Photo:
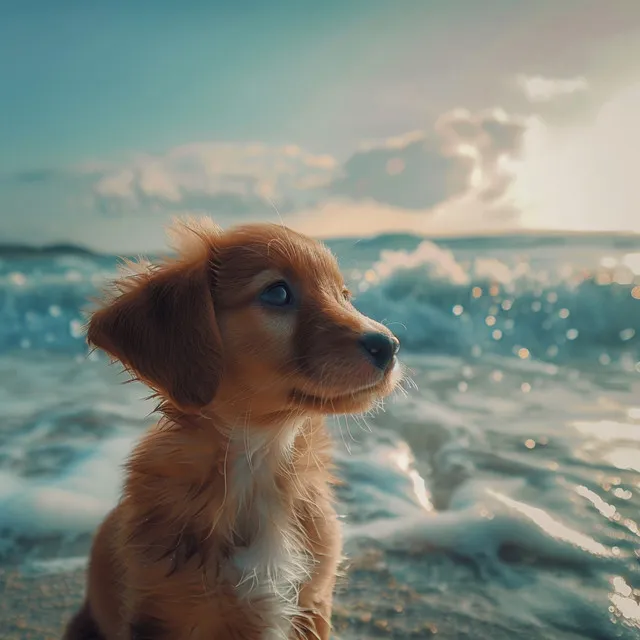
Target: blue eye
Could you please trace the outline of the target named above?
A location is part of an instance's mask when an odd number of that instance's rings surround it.
[[[260,300],[267,305],[277,307],[283,307],[290,306],[293,301],[293,296],[287,284],[282,282],[281,282],[268,286],[260,295]]]

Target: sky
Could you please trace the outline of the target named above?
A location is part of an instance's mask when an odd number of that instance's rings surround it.
[[[129,0],[0,0],[0,242],[77,243],[102,251],[151,251],[164,246],[164,227],[175,216],[205,213],[224,226],[254,220],[280,221],[317,236],[363,236],[392,231],[410,231],[427,235],[485,233],[509,230],[640,231],[640,200],[636,174],[640,161],[640,4],[637,0],[392,0],[253,0],[176,2]]]

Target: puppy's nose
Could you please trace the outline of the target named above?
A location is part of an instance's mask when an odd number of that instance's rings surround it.
[[[389,336],[383,333],[370,332],[363,335],[360,340],[360,344],[367,353],[374,365],[380,369],[385,370],[389,365],[398,351],[400,346],[399,342],[395,337]]]

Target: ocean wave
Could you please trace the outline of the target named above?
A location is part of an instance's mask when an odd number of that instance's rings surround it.
[[[465,248],[459,252],[425,240],[410,249],[376,250],[377,259],[346,270],[350,286],[355,290],[357,308],[389,325],[400,338],[405,349],[480,356],[487,352],[553,361],[587,356],[605,365],[616,362],[630,371],[638,366],[640,346],[640,253],[622,253],[616,258],[600,259],[592,252],[568,252],[565,247],[543,247],[538,256],[517,251]],[[41,349],[85,353],[83,308],[105,280],[115,277],[115,259],[72,255],[32,260],[5,260],[0,273],[0,353],[16,349]],[[358,246],[342,247],[340,256],[342,264],[354,263]],[[370,247],[362,249],[368,256]]]
[[[357,292],[356,304],[363,312],[384,322],[394,330],[406,347],[420,351],[441,351],[479,356],[487,352],[551,360],[594,354],[605,365],[616,359],[627,369],[636,367],[640,334],[640,278],[634,270],[638,265],[631,259],[596,265],[591,269],[558,260],[546,260],[546,264],[518,260],[518,255],[504,261],[488,256],[456,256],[453,252],[434,243],[424,241],[414,250],[382,251],[379,260],[368,269],[352,273],[352,280]]]

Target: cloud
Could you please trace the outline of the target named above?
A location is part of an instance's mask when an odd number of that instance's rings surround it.
[[[514,178],[512,167],[517,164],[528,121],[496,109],[474,112],[456,109],[443,114],[429,130],[409,132],[403,135],[365,144],[341,165],[332,156],[312,154],[294,145],[271,147],[262,144],[196,143],[180,146],[161,154],[140,154],[119,165],[94,162],[76,169],[94,180],[92,192],[99,211],[120,216],[142,211],[164,215],[186,211],[210,213],[225,225],[243,218],[276,220],[279,216],[312,232],[330,235],[360,231],[372,232],[397,228],[441,232],[471,228],[503,227],[506,219],[513,222],[513,212],[504,201]]]
[[[497,201],[506,191],[512,178],[509,171],[510,161],[520,153],[527,123],[525,119],[510,116],[501,110],[495,109],[474,113],[460,108],[443,114],[430,132],[414,132],[369,145],[352,156],[344,165],[340,175],[328,188],[330,195],[357,200],[366,199],[409,210],[424,211],[448,201],[460,198],[472,193],[485,202]]]
[[[202,142],[175,147],[163,154],[139,154],[127,162],[115,167],[94,162],[78,170],[98,176],[93,191],[98,208],[105,212],[117,212],[160,209],[169,210],[204,210],[226,214],[232,216],[272,211],[274,201],[281,210],[291,210],[293,197],[302,206],[308,203],[313,191],[332,179],[337,163],[332,156],[312,154],[294,145],[271,147],[261,144],[210,143]]]
[[[408,136],[399,143],[395,141],[387,141],[380,146],[357,152],[344,164],[340,177],[331,183],[328,190],[331,195],[358,199],[367,198],[382,203],[408,209],[420,209],[433,206],[451,197],[462,194],[467,189],[474,167],[474,159],[454,149],[445,151],[439,138],[420,133]]]
[[[530,102],[539,103],[549,102],[556,99],[587,91],[589,87],[587,80],[583,77],[563,78],[550,78],[538,75],[532,76],[521,74],[516,77],[516,84]]]
[[[442,115],[429,131],[418,131],[364,145],[340,166],[333,156],[314,154],[294,145],[268,146],[260,143],[248,144],[205,142],[179,146],[160,154],[139,154],[118,165],[93,161],[75,169],[94,180],[92,191],[97,209],[103,213],[124,215],[138,211],[155,212],[202,211],[230,220],[242,217],[264,218],[311,210],[331,200],[377,203],[421,215],[443,203],[470,196],[490,207],[502,197],[510,184],[509,161],[519,153],[526,122],[496,109],[475,113],[459,109]]]
[[[463,109],[456,109],[441,115],[429,132],[417,131],[382,141],[369,143],[345,163],[339,176],[328,188],[329,198],[320,204],[294,213],[289,219],[291,224],[302,231],[324,236],[360,236],[403,231],[437,235],[497,232],[518,226],[519,212],[513,207],[510,197],[532,119],[511,115],[497,108],[475,112]]]
[[[507,192],[514,179],[512,168],[523,152],[524,139],[532,119],[508,114],[504,110],[495,108],[474,113],[464,109],[457,109],[442,115],[436,123],[435,127],[445,141],[446,148],[458,149],[459,153],[467,154],[474,159],[474,167],[472,172],[468,191],[473,193],[484,203],[498,202]]]

